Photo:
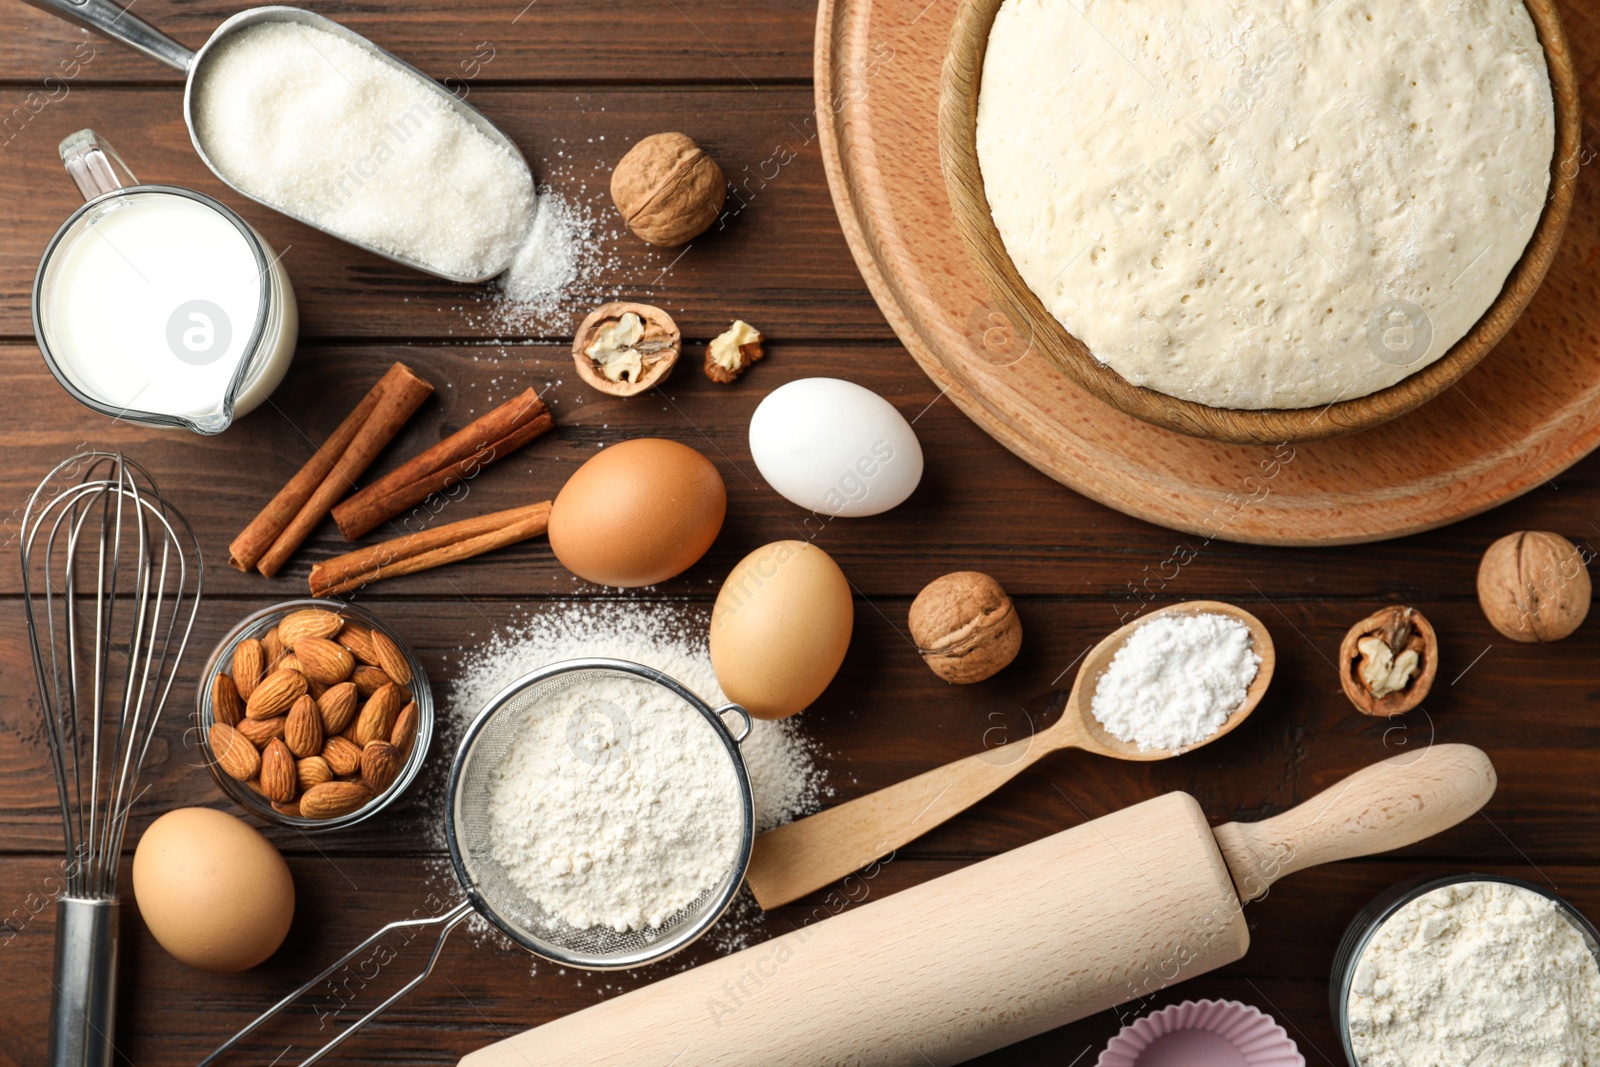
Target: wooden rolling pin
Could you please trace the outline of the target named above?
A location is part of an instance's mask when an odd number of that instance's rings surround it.
[[[1307,866],[1399,848],[1451,827],[1475,813],[1495,791],[1496,775],[1485,753],[1468,745],[1439,745],[1367,767],[1284,814],[1255,824],[1229,823],[1212,830],[1194,798],[1175,792],[1122,810],[610,1000],[472,1053],[459,1062],[465,1067],[540,1067],[612,1064],[640,1067],[805,1067],[958,1063],[1235,961],[1249,946],[1240,902],[1261,896],[1274,881]]]

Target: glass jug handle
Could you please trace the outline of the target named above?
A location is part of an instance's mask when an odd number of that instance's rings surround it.
[[[82,129],[60,141],[59,153],[66,170],[86,202],[106,193],[137,184],[137,180],[119,154],[92,129]]]

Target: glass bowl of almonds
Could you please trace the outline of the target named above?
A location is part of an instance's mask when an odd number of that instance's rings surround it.
[[[282,603],[250,614],[225,636],[207,661],[197,699],[197,721],[208,768],[221,789],[239,805],[266,822],[312,832],[347,827],[373,816],[402,793],[419,772],[431,742],[434,723],[433,697],[422,666],[410,649],[371,613],[352,605],[305,599]]]

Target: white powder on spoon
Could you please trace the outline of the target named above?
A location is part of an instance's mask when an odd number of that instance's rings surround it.
[[[1242,704],[1262,662],[1253,647],[1250,628],[1242,622],[1220,615],[1161,615],[1137,626],[1119,650],[1096,686],[1091,703],[1092,714],[1113,737],[1137,744],[1141,750],[1160,749],[1178,751],[1210,738]]]
[[[526,165],[464,118],[436,88],[337,34],[298,23],[268,21],[242,29],[207,56],[204,76],[194,84],[197,138],[220,173],[252,196],[358,243],[406,257],[453,276],[485,276],[504,268],[528,232],[534,209],[534,187]]]

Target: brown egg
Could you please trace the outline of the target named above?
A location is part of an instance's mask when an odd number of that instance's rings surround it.
[[[719,684],[728,698],[759,718],[780,719],[801,711],[823,693],[843,662],[853,631],[853,607],[849,583],[836,563],[816,545],[798,541],[780,541],[764,546],[743,559],[729,574],[714,606],[710,629],[710,656]]]
[[[132,866],[134,894],[142,919],[161,946],[179,961],[205,971],[229,973],[251,968],[271,956],[286,936],[294,912],[295,894],[291,874],[281,855],[260,832],[232,815],[209,808],[182,808],[166,813],[150,825],[137,845]]]
[[[719,473],[707,458],[685,445],[664,439],[642,438],[606,447],[582,465],[554,499],[547,536],[558,560],[578,577],[602,586],[625,587],[651,586],[681,573],[702,557],[716,538],[726,514],[726,489]]]

